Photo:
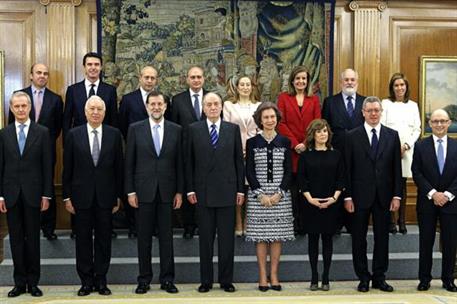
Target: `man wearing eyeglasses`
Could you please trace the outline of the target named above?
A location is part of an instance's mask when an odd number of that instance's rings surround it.
[[[450,292],[457,292],[457,287],[454,283],[453,271],[456,260],[457,236],[457,207],[455,197],[457,193],[457,141],[447,135],[451,121],[447,112],[441,109],[433,111],[429,123],[432,130],[432,135],[415,144],[412,167],[413,177],[418,189],[416,206],[419,229],[419,283],[417,289],[424,292],[430,288],[433,246],[435,239],[437,219],[440,221],[440,232],[442,244],[442,270],[441,275],[442,287]]]
[[[380,120],[382,112],[382,104],[378,97],[372,96],[365,99],[362,106],[362,113],[365,121],[363,125],[348,132],[345,144],[345,154],[347,173],[347,179],[344,206],[347,211],[352,214],[352,251],[354,268],[360,282],[357,288],[359,292],[369,292],[369,282],[372,281],[372,288],[387,292],[393,292],[393,287],[386,282],[385,274],[388,268],[388,255],[390,215],[390,211],[395,211],[399,209],[402,192],[401,156],[399,135],[396,131],[380,124]],[[372,266],[372,273],[368,271],[367,244],[366,239],[370,215],[373,219],[374,246]]]

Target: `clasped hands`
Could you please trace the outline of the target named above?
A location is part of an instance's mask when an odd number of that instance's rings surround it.
[[[447,203],[448,203],[449,199],[443,192],[435,192],[432,196],[433,203],[437,206],[442,207]]]
[[[319,208],[320,209],[325,209],[336,202],[336,200],[332,197],[329,197],[325,198],[312,198],[308,200],[309,203]]]
[[[267,207],[271,207],[278,204],[282,196],[280,193],[275,193],[272,195],[260,194],[259,197],[260,202],[263,206]]]

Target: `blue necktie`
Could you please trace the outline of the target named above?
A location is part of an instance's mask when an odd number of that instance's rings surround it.
[[[354,112],[354,108],[352,100],[353,99],[352,96],[348,96],[347,99],[347,110],[349,117],[351,117],[352,119]]]
[[[437,157],[440,174],[444,173],[443,172],[445,162],[444,153],[444,149],[442,144],[443,140],[441,139],[436,140],[438,141]]]
[[[157,124],[153,126],[153,139],[155,150],[158,157],[160,154],[161,147],[160,146],[160,138],[158,130],[158,128],[161,126]]]
[[[24,124],[20,124],[19,127],[20,131],[19,132],[19,138],[18,142],[20,154],[22,155],[24,150],[26,140],[26,136],[25,135],[24,128],[27,126]]]
[[[214,149],[215,148],[217,147],[218,139],[218,134],[216,129],[216,125],[214,124],[212,124],[211,127],[210,135],[211,143]]]
[[[194,103],[193,107],[198,121],[199,120],[200,120],[201,115],[200,114],[200,109],[199,98],[198,100],[199,95],[197,94],[195,94],[193,95],[194,99]]]
[[[377,133],[375,128],[374,128],[370,131],[373,133],[372,137],[371,148],[372,158],[375,159],[376,157],[378,145],[378,138]]]

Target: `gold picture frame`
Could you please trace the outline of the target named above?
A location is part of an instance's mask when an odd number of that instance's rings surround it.
[[[431,134],[431,129],[429,125],[429,119],[432,112],[439,108],[446,110],[449,114],[452,123],[448,130],[448,134],[453,137],[457,137],[457,56],[421,56],[420,69],[420,78],[421,90],[420,94],[421,112],[422,136],[427,136]]]
[[[1,50],[0,51],[0,129],[2,129],[5,125],[5,116],[4,109],[5,97],[4,74],[4,66],[5,60],[4,62],[5,56],[5,51]]]

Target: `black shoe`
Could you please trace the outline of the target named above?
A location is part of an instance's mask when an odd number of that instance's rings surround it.
[[[229,283],[227,284],[220,284],[220,288],[224,290],[226,292],[231,292],[229,293],[235,292],[235,288],[233,284]]]
[[[8,292],[8,297],[17,297],[21,295],[26,293],[26,287],[24,286],[15,286],[12,290]]]
[[[425,291],[429,290],[430,286],[430,283],[428,282],[422,281],[418,284],[417,289],[419,291]]]
[[[278,284],[279,285],[271,285],[271,289],[275,291],[280,291],[282,290],[282,286]]]
[[[360,292],[368,292],[369,290],[369,281],[360,281],[359,286],[358,284],[357,290]]]
[[[404,235],[407,234],[407,229],[405,224],[404,223],[400,223],[399,226],[399,232]]]
[[[111,234],[111,238],[113,239],[117,238],[117,233],[114,231],[112,231]]]
[[[168,293],[178,293],[178,290],[176,286],[171,282],[166,282],[162,284],[161,284],[160,288]]]
[[[79,290],[78,289],[77,295],[80,296],[86,296],[90,294],[93,290],[92,286],[84,285],[83,284]]]
[[[442,287],[448,291],[451,292],[457,292],[457,286],[453,283],[455,282],[443,282],[443,283]]]
[[[110,295],[112,294],[111,290],[106,286],[108,285],[101,285],[97,287],[93,290],[97,292],[101,295],[106,295],[104,296]]]
[[[372,284],[372,288],[382,290],[380,291],[389,292],[393,292],[394,288],[390,285],[384,280],[380,281],[373,281]]]
[[[52,233],[43,233],[43,235],[47,240],[52,241],[57,239],[57,235],[55,233],[51,232]]]
[[[28,286],[27,290],[29,294],[33,297],[39,297],[43,296],[43,292],[38,288],[38,286],[34,285],[36,286]]]
[[[72,231],[70,234],[70,237],[73,241],[76,237],[76,233]]]
[[[259,291],[264,292],[265,292],[269,290],[269,286],[263,286],[259,285],[258,288]]]
[[[133,231],[129,231],[128,233],[128,237],[129,239],[133,239],[137,238],[137,232]]]
[[[203,293],[210,292],[208,291],[212,289],[212,284],[201,284],[198,289],[198,292]]]
[[[150,285],[146,283],[139,283],[136,289],[135,288],[135,293],[138,294],[143,294],[147,293],[148,290],[150,290]]]
[[[389,232],[392,234],[396,234],[398,232],[397,229],[396,225],[395,223],[391,223],[389,227]]]

